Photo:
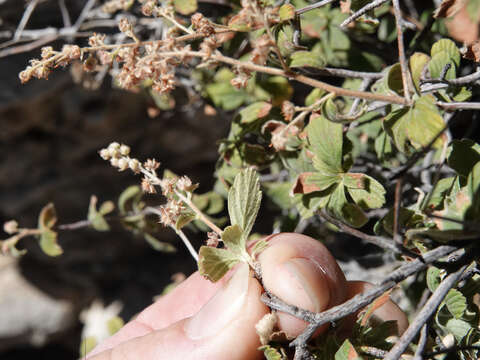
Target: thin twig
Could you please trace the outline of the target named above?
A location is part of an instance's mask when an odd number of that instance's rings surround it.
[[[377,358],[383,359],[383,358],[387,352],[387,351],[373,347],[369,346],[361,346],[360,349],[360,351],[364,354]]]
[[[390,0],[375,0],[368,4],[363,7],[354,13],[340,24],[340,27],[345,28],[349,24],[369,11],[375,8],[380,6]]]
[[[402,26],[403,20],[401,16],[401,12],[399,2],[399,0],[392,0],[396,22],[397,38],[398,46],[399,60],[401,68],[402,79],[404,94],[405,98],[408,103],[411,101],[411,97],[410,93],[412,88],[412,81],[407,61],[405,54],[404,42],[403,37],[403,30]]]
[[[88,1],[82,10],[74,25],[73,26],[73,30],[74,28],[75,32],[79,29],[85,19],[87,18],[88,14],[92,8],[95,4],[97,0],[88,0]]]
[[[181,229],[177,229],[175,226],[171,225],[169,227],[176,232],[176,233],[181,239],[189,252],[196,262],[198,262],[198,254],[185,234]],[[159,216],[163,215],[162,214],[160,210],[154,207],[146,207],[148,208],[144,209],[150,213],[155,214]]]
[[[13,39],[16,40],[20,39],[21,35],[27,24],[32,14],[36,7],[39,2],[39,0],[31,0],[28,5],[22,17],[14,34],[14,35]]]
[[[420,338],[414,356],[413,360],[423,360],[423,356],[422,355],[424,351],[427,341],[427,333],[428,327],[427,323],[425,323],[422,328],[420,334]]]
[[[394,346],[383,359],[388,360],[398,360],[405,351],[416,335],[436,310],[447,294],[449,290],[453,288],[461,277],[463,273],[466,269],[468,265],[464,265],[457,271],[447,276],[440,284],[422,309],[411,323],[400,339],[396,342]]]
[[[65,28],[69,28],[72,25],[70,16],[64,0],[58,0],[59,7],[61,12],[64,25]]]
[[[454,346],[442,349],[428,353],[424,354],[424,358],[432,358],[437,355],[444,354],[461,351],[468,350],[480,350],[480,346],[478,345],[457,345],[459,346]]]
[[[310,5],[304,7],[300,9],[296,10],[296,14],[299,15],[304,13],[324,6],[336,1],[337,0],[323,0]]]
[[[402,244],[402,239],[399,233],[399,227],[400,211],[401,201],[402,189],[403,177],[399,177],[396,183],[395,190],[394,208],[393,229],[393,236],[394,242],[398,245]]]
[[[452,111],[461,110],[480,110],[480,102],[446,102],[438,101],[436,104],[446,110]]]
[[[391,251],[397,254],[402,254],[403,252],[397,245],[390,240],[390,239],[378,236],[374,236],[366,234],[345,224],[329,215],[326,211],[320,211],[319,215],[329,222],[336,226],[342,231],[346,233],[361,239],[367,242],[375,245],[381,248],[386,250]]]
[[[322,69],[317,69],[316,72],[321,75],[332,76],[347,78],[354,78],[371,79],[373,80],[382,78],[385,75],[381,72],[363,72],[337,68],[331,68],[327,67]]]

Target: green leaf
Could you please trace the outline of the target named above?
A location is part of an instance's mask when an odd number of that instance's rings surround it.
[[[246,254],[246,238],[243,234],[242,228],[238,225],[233,225],[225,228],[222,234],[222,239],[227,249],[236,255],[240,258]]]
[[[292,4],[285,4],[281,6],[279,10],[279,15],[280,21],[287,21],[293,19],[295,16],[296,9],[295,8]]]
[[[323,89],[317,88],[316,88],[312,90],[305,99],[305,106],[310,106],[312,105],[323,97],[326,93]]]
[[[199,261],[198,263],[199,273],[213,282],[220,280],[234,265],[241,261],[235,254],[230,251],[223,249],[216,248],[205,246],[201,246],[199,253]]]
[[[88,336],[82,340],[80,347],[80,356],[81,358],[85,358],[87,354],[93,350],[96,346],[97,345],[97,341],[95,337],[93,336]]]
[[[202,194],[194,194],[192,200],[195,205],[201,210],[210,215],[218,214],[220,212],[224,209],[224,198],[218,193],[214,191],[212,191]]]
[[[448,320],[445,328],[455,336],[456,340],[460,342],[468,333],[472,328],[472,325],[465,321],[460,319],[453,318],[453,319]]]
[[[47,205],[43,207],[39,215],[38,222],[38,228],[41,230],[47,229],[51,229],[55,224],[57,220],[56,211],[53,203],[48,203]]]
[[[390,67],[390,68],[386,76],[386,85],[388,89],[398,94],[403,94],[403,83],[402,79],[401,64],[397,63]]]
[[[441,271],[438,267],[430,266],[427,271],[426,278],[426,282],[429,289],[432,293],[436,290],[441,281]]]
[[[348,203],[347,199],[345,195],[345,187],[342,185],[338,185],[335,189],[331,195],[327,206],[328,211],[335,217],[341,220],[354,227],[360,227],[366,224],[368,220],[365,214],[357,204]]]
[[[57,234],[54,230],[46,229],[41,233],[40,238],[40,246],[43,252],[47,255],[52,257],[61,255],[63,252],[62,248],[58,245],[57,240]]]
[[[248,237],[255,221],[260,205],[262,197],[260,186],[259,178],[255,170],[249,168],[239,173],[235,178],[234,182],[228,193],[228,209],[230,220],[232,225],[239,225],[242,230],[245,237]]]
[[[175,226],[176,229],[179,230],[181,229],[188,224],[196,219],[196,214],[189,212],[185,212],[181,214],[180,215],[177,219]]]
[[[418,91],[420,91],[420,79],[425,67],[431,58],[427,55],[423,53],[416,52],[410,57],[409,61],[409,65],[412,77],[412,79],[417,90]]]
[[[198,6],[197,4],[197,0],[173,0],[174,7],[177,12],[183,15],[189,15],[197,11]]]
[[[431,60],[429,61],[428,66],[430,73],[431,78],[440,78],[443,70],[447,64],[451,65],[448,71],[446,72],[445,79],[450,80],[456,78],[456,69],[455,64],[447,52],[441,51],[432,56]]]
[[[144,233],[144,238],[147,242],[154,250],[162,252],[171,253],[176,252],[176,248],[171,244],[166,242],[163,242],[157,239],[153,236],[148,233]]]
[[[98,200],[96,196],[92,195],[90,199],[89,207],[88,212],[87,218],[91,223],[91,225],[95,230],[100,231],[106,231],[110,230],[110,227],[104,217],[103,214],[96,209],[97,201]],[[109,206],[107,205],[104,209],[105,212],[105,210],[109,210]],[[114,204],[110,202],[112,206]]]
[[[365,209],[381,208],[385,202],[385,196],[386,192],[383,186],[373,178],[364,174],[352,173],[348,173],[344,175],[343,181],[350,195],[357,205]]]
[[[289,194],[290,189],[292,185],[288,182],[265,182],[261,184],[265,191],[267,197],[276,205],[281,209],[290,209],[292,206],[292,200]]]
[[[256,259],[256,255],[260,253],[268,247],[268,242],[264,240],[258,240],[255,244],[251,250],[251,255],[254,260]]]
[[[115,334],[116,333],[124,326],[124,322],[122,318],[118,316],[115,316],[107,321],[107,328],[110,335],[110,336]]]
[[[289,65],[290,67],[295,68],[303,67],[322,68],[325,66],[325,62],[323,58],[319,54],[308,51],[296,51],[291,56],[291,61]]]
[[[341,176],[338,174],[325,174],[318,172],[313,173],[304,173],[299,175],[299,180],[302,180],[302,175],[306,175],[303,180],[305,183],[304,188],[308,188],[308,185],[310,185],[311,190],[303,193],[307,193],[315,191],[320,191],[327,190],[331,186],[341,181]]]
[[[464,139],[460,140],[455,139],[451,143],[448,150],[447,161],[448,165],[457,172],[461,176],[467,177],[477,162],[478,163],[480,160],[480,145],[469,139]]]
[[[320,171],[327,172],[333,174],[343,172],[342,163],[343,137],[343,128],[342,124],[331,122],[324,117],[317,114],[312,114],[309,125],[307,127],[307,133],[311,151],[314,153],[317,161],[314,166]],[[323,164],[326,166],[321,166]]]
[[[429,95],[425,95],[417,99],[412,107],[405,107],[394,110],[385,118],[384,125],[385,129],[393,139],[398,149],[404,153],[406,150],[406,140],[408,139],[414,148],[419,149],[425,146],[444,129],[445,123],[436,105],[433,97]],[[433,146],[435,148],[440,148],[446,140],[445,136],[438,137]]]
[[[263,118],[268,115],[272,106],[271,104],[263,101],[257,102],[252,104],[241,110],[239,114],[241,123],[250,123],[258,119]]]
[[[258,350],[263,351],[264,355],[266,360],[284,360],[287,358],[283,356],[282,355],[278,350],[273,347],[272,347],[269,345],[264,345],[260,347],[259,346]]]
[[[113,202],[111,201],[106,201],[102,203],[99,209],[99,213],[103,214],[101,215],[106,215],[112,212],[115,208],[115,206]]]
[[[220,83],[207,84],[206,89],[207,93],[212,100],[216,106],[223,108],[225,110],[233,110],[237,108],[243,104],[247,98],[247,94],[243,90],[239,90],[235,88],[228,82],[218,82]]]
[[[362,360],[362,358],[355,349],[351,342],[347,339],[346,339],[338,350],[335,354],[335,360]]]
[[[431,193],[427,197],[429,203],[425,206],[431,210],[444,207],[443,206],[446,196],[448,196],[451,191],[455,181],[456,177],[445,178],[441,179],[436,183],[434,188],[433,188]]]
[[[473,168],[469,175],[467,179],[467,191],[472,203],[470,207],[467,211],[466,218],[473,220],[477,220],[480,216],[480,162],[478,162]]]
[[[124,215],[125,214],[131,210],[132,210],[133,206],[128,206],[133,204],[138,201],[142,194],[140,187],[136,185],[131,185],[133,186],[130,186],[121,193],[118,200],[118,206],[120,214]]]
[[[457,69],[460,65],[461,55],[459,50],[458,48],[452,40],[444,38],[434,43],[431,49],[431,56],[433,57],[437,54],[443,52],[447,53],[448,57],[452,59],[455,66]]]
[[[445,298],[444,301],[450,313],[457,319],[461,318],[467,308],[466,299],[461,292],[455,289],[450,289]]]

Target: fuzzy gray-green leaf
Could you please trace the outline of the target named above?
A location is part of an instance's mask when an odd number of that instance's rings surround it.
[[[245,237],[246,238],[251,231],[260,207],[262,196],[260,189],[260,184],[258,176],[255,170],[248,168],[239,173],[235,178],[233,186],[230,189],[228,195],[228,209],[230,220],[232,225],[239,225],[242,230]]]

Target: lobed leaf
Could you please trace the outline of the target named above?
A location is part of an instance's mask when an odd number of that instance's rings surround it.
[[[228,209],[230,220],[232,225],[239,225],[243,232],[243,235],[246,239],[251,231],[260,207],[262,196],[260,189],[260,185],[259,178],[255,170],[249,168],[239,173],[235,178],[234,182],[228,193]]]
[[[351,342],[347,339],[346,339],[338,350],[335,354],[335,360],[362,360],[362,358],[355,349]]]
[[[241,123],[249,123],[253,122],[258,119],[266,117],[269,113],[272,106],[270,103],[262,101],[256,102],[250,105],[243,109],[239,113]]]
[[[342,167],[343,133],[343,126],[338,123],[334,123],[328,120],[323,116],[316,114],[312,114],[309,125],[307,127],[307,134],[311,150],[314,154],[316,158],[314,165],[319,171],[326,172],[331,174],[340,173],[344,171]]]
[[[233,266],[241,261],[234,253],[225,249],[221,249],[207,246],[201,246],[199,253],[199,260],[198,265],[199,273],[211,281],[215,282],[221,279]]]

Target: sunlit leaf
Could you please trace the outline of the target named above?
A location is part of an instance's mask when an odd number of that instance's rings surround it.
[[[183,15],[188,15],[192,14],[198,9],[197,0],[173,0],[174,7],[177,12]]]
[[[116,333],[124,326],[124,322],[122,318],[118,316],[115,316],[107,321],[107,328],[110,335],[112,335]]]
[[[457,319],[461,318],[465,311],[467,307],[466,299],[461,292],[456,289],[450,289],[445,298],[444,301],[450,313]]]
[[[205,246],[201,246],[199,253],[199,259],[198,266],[200,274],[208,279],[213,282],[220,280],[234,265],[241,261],[238,256],[231,252],[225,249],[221,249]]]
[[[176,252],[176,248],[171,244],[166,242],[163,242],[157,239],[153,236],[148,233],[144,233],[143,235],[148,244],[156,251],[165,252],[169,253]]]
[[[62,254],[63,253],[63,249],[58,245],[57,240],[57,234],[54,230],[46,229],[41,233],[40,238],[40,246],[43,252],[48,255],[51,256],[58,256]]]
[[[281,6],[279,10],[279,16],[281,21],[287,21],[293,19],[295,16],[295,8],[292,4],[288,3]]]
[[[429,56],[423,53],[416,52],[409,58],[409,65],[411,73],[412,79],[417,90],[420,91],[420,80],[424,70],[430,58]]]
[[[444,129],[445,123],[438,109],[435,104],[433,96],[425,95],[416,100],[412,107],[406,107],[394,110],[385,118],[384,125],[387,131],[393,138],[398,149],[404,153],[406,150],[406,141],[409,140],[413,147],[419,149],[429,144],[431,140],[438,135]],[[446,140],[445,136],[440,135],[432,146],[435,148],[441,147]]]
[[[308,138],[310,144],[310,148],[319,162],[325,164],[325,169],[320,169],[315,165],[319,171],[323,170],[333,174],[343,172],[342,163],[343,133],[343,126],[338,123],[334,123],[328,120],[323,116],[316,114],[312,114],[307,130]]]
[[[239,114],[241,123],[249,123],[261,118],[263,118],[268,115],[272,106],[270,103],[264,102],[257,102],[252,104],[241,110]]]
[[[386,192],[383,186],[373,178],[365,174],[347,173],[343,179],[344,184],[347,188],[350,195],[357,205],[365,209],[370,209],[382,207],[385,202],[385,196]]]
[[[291,56],[291,61],[289,65],[290,67],[295,68],[303,67],[322,68],[324,67],[325,63],[324,59],[319,55],[315,53],[308,51],[296,51]]]
[[[230,189],[228,195],[228,211],[232,225],[239,225],[242,230],[245,237],[250,233],[256,218],[260,205],[262,197],[262,194],[260,190],[260,184],[258,176],[255,170],[248,168],[239,173],[235,178],[233,186]]]
[[[355,349],[351,342],[347,339],[346,339],[338,350],[335,354],[335,360],[362,360],[362,358]]]
[[[433,57],[437,54],[442,52],[446,52],[451,59],[452,59],[455,66],[455,67],[459,67],[460,63],[461,55],[459,50],[453,41],[449,39],[444,38],[434,43],[431,49],[431,56]]]

